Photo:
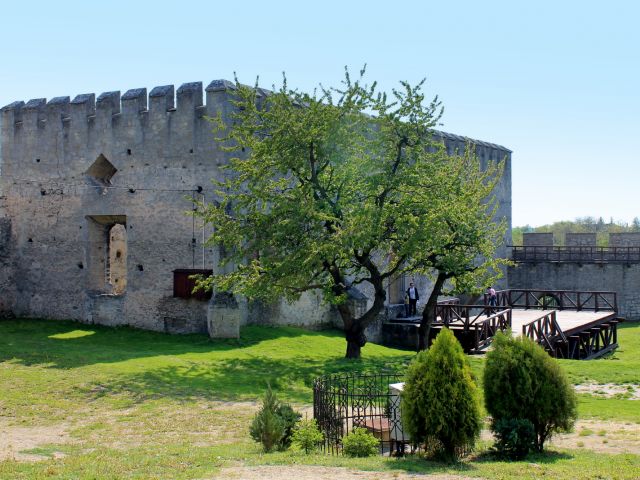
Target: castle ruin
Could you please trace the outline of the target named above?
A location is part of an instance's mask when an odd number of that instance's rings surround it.
[[[203,90],[201,83],[185,83],[176,90],[170,85],[153,88],[148,94],[146,89],[90,94],[15,102],[1,109],[0,181],[0,314],[56,319],[67,319],[107,325],[125,325],[173,333],[208,332],[215,336],[236,336],[238,325],[250,323],[286,324],[313,327],[332,324],[337,317],[333,310],[322,304],[320,294],[309,293],[293,306],[283,302],[268,306],[252,304],[223,295],[192,294],[190,274],[216,271],[218,252],[204,243],[211,229],[189,214],[196,202],[213,200],[212,178],[221,178],[221,168],[231,155],[221,149],[206,118],[221,115],[226,121],[234,108],[230,100],[235,84],[216,79]],[[483,164],[506,159],[505,172],[495,192],[499,202],[498,218],[507,218],[509,229],[505,238],[511,239],[511,152],[502,146],[471,140]],[[469,138],[438,132],[450,153],[465,148]],[[389,284],[389,303],[394,303],[405,289],[402,278]],[[507,256],[507,239],[497,254]],[[419,280],[419,287],[427,289],[426,280]]]

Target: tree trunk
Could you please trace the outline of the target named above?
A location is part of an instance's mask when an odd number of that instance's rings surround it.
[[[360,358],[361,352],[361,348],[368,342],[364,332],[366,328],[377,316],[384,307],[384,303],[386,298],[386,293],[382,285],[382,281],[380,281],[380,285],[376,285],[376,292],[373,305],[368,311],[359,318],[355,318],[349,308],[346,304],[339,305],[338,309],[342,317],[347,344],[347,348],[345,358],[356,359]]]
[[[418,351],[425,350],[428,348],[431,327],[436,317],[436,308],[439,295],[441,294],[443,285],[447,278],[446,274],[442,272],[439,272],[432,290],[422,314],[422,318],[419,329],[419,334]]]
[[[365,345],[367,340],[363,332],[351,331],[346,333],[347,348],[345,358],[352,359],[359,359],[361,355],[361,348]]]

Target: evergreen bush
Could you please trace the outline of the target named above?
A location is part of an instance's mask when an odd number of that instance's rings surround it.
[[[284,450],[290,447],[294,428],[297,422],[301,419],[302,415],[294,410],[289,404],[280,404],[276,410],[276,415],[280,417],[284,426],[284,432],[278,446],[278,450]]]
[[[401,408],[403,427],[415,443],[423,444],[427,451],[449,458],[459,457],[471,450],[481,430],[481,417],[478,391],[467,359],[459,343],[451,331],[445,328],[440,332],[429,350],[419,352],[409,366],[402,396]]]
[[[555,432],[571,430],[576,418],[576,400],[575,393],[566,376],[555,359],[551,358],[542,347],[525,337],[513,338],[503,334],[498,334],[493,342],[494,348],[487,355],[484,373],[484,388],[486,408],[493,418],[492,428],[495,433],[498,423],[502,420],[523,419],[530,420],[535,432],[535,448],[539,451],[543,450],[545,441]]]
[[[293,430],[292,439],[293,443],[307,454],[317,449],[319,445],[324,439],[324,435],[319,429],[315,419],[301,419],[296,424]]]
[[[378,453],[380,446],[380,440],[375,437],[364,428],[356,427],[353,431],[343,437],[342,442],[344,454],[350,457],[366,457],[374,455]]]
[[[510,459],[517,460],[523,459],[536,445],[536,436],[533,424],[528,419],[500,419],[491,426],[496,438],[495,449],[499,455]]]
[[[250,435],[257,442],[261,443],[265,452],[270,452],[275,449],[284,450],[290,446],[293,427],[301,415],[293,410],[290,406],[279,402],[270,387],[268,386],[261,408],[254,418],[250,427]]]

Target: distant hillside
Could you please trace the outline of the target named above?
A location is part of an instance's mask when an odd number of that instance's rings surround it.
[[[578,218],[573,221],[563,221],[537,227],[532,227],[528,225],[512,228],[513,245],[523,245],[523,233],[554,233],[554,240],[557,246],[564,245],[565,233],[596,233],[597,243],[598,246],[608,246],[608,233],[640,232],[640,219],[636,216],[630,224],[622,222],[617,222],[612,219],[606,223],[602,217],[597,219],[593,217],[586,217],[582,218]]]

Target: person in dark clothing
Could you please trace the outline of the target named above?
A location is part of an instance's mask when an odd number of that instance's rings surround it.
[[[419,295],[417,290],[415,287],[413,282],[411,282],[409,287],[406,292],[406,296],[409,302],[408,316],[416,316],[416,306],[419,299]]]

